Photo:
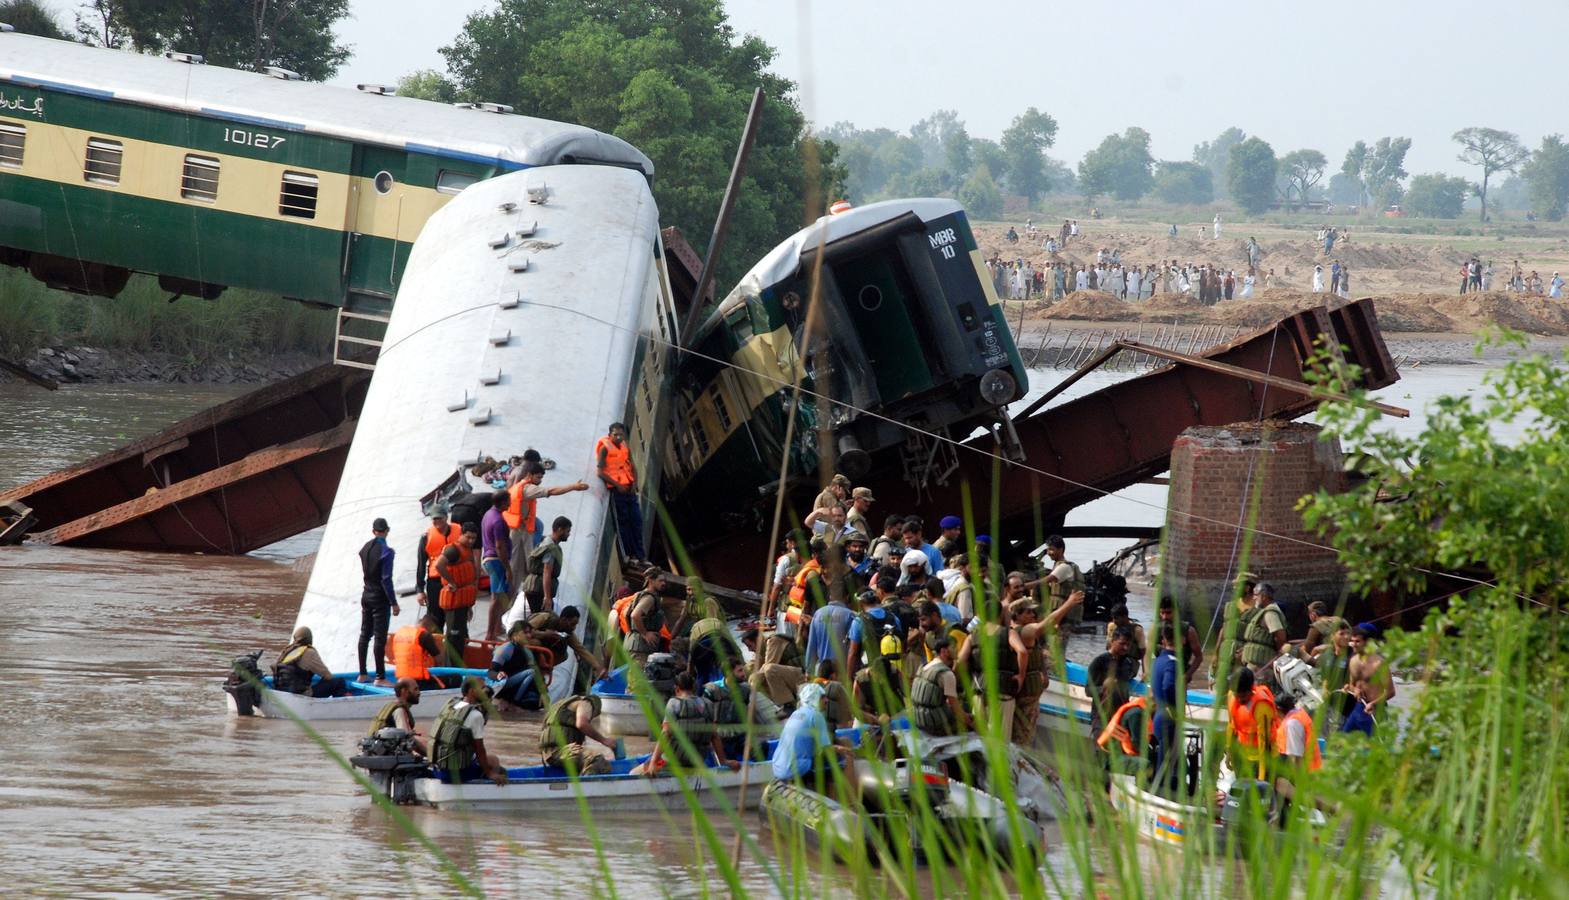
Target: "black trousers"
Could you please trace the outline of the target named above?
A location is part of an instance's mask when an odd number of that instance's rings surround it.
[[[456,608],[446,611],[446,635],[449,653],[457,660],[451,664],[462,668],[464,652],[469,637],[468,626],[473,610],[473,606]]]
[[[436,633],[444,633],[446,621],[446,611],[441,608],[439,604],[442,582],[438,576],[434,578],[427,578],[425,588],[426,604],[423,612],[430,615],[436,621]]]
[[[359,675],[367,675],[366,652],[374,642],[374,670],[377,678],[385,678],[385,656],[390,618],[390,604],[384,601],[362,601],[362,617],[358,645]]]

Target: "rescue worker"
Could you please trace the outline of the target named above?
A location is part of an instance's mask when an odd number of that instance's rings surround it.
[[[595,447],[596,471],[611,498],[622,555],[628,561],[640,561],[644,558],[643,536],[643,520],[637,483],[637,470],[627,443],[627,426],[617,421],[611,424],[606,435],[598,440]]]
[[[864,591],[859,595],[861,611],[851,623],[847,635],[847,675],[852,681],[863,664],[863,651],[875,645],[882,632],[882,626],[892,620],[892,615],[885,606],[896,598],[897,572],[890,567],[883,567],[872,581],[872,590]]]
[[[729,670],[731,661],[742,659],[741,648],[729,632],[729,627],[715,597],[704,597],[704,616],[693,624],[687,635],[689,644],[688,669],[699,683],[705,684],[720,677]]]
[[[879,625],[863,623],[863,633],[866,637],[866,665],[858,671],[854,680],[854,690],[857,706],[865,720],[886,723],[903,712],[906,705],[906,686],[904,668],[906,642],[901,625],[891,615]],[[881,635],[874,634],[880,628]]]
[[[574,606],[568,605],[558,613],[544,611],[532,614],[528,620],[537,644],[551,651],[554,658],[553,663],[558,664],[565,660],[568,649],[577,657],[574,692],[585,692],[590,685],[604,676],[608,670],[605,660],[597,653],[588,649],[576,635],[581,617],[580,611]]]
[[[477,599],[478,575],[474,551],[477,535],[474,531],[464,531],[460,535],[458,542],[445,548],[435,566],[443,584],[438,603],[447,616],[447,655],[454,665],[462,668],[468,637],[468,624]]]
[[[490,601],[485,639],[492,642],[500,633],[504,615],[510,610],[518,584],[511,567],[512,545],[509,531],[504,516],[510,502],[507,491],[496,491],[491,496],[491,506],[482,516],[480,521],[481,547],[481,568],[490,581]],[[433,602],[428,594],[427,598],[428,608],[439,611],[439,602]],[[437,579],[435,600],[439,601],[439,579]]]
[[[943,598],[944,602],[953,606],[960,622],[969,622],[976,615],[976,605],[974,599],[974,586],[972,581],[969,556],[961,550],[950,555],[947,561],[948,569],[955,573],[952,583],[948,584]]]
[[[513,577],[519,580],[527,574],[528,557],[534,547],[534,533],[538,500],[578,491],[588,491],[588,484],[580,480],[571,484],[546,488],[541,485],[546,471],[541,461],[525,460],[519,468],[517,481],[508,488],[509,505],[501,516],[508,527],[512,548],[511,568]]]
[[[1347,689],[1349,682],[1349,665],[1352,654],[1351,647],[1352,629],[1349,624],[1343,624],[1334,633],[1327,644],[1319,648],[1314,664],[1321,684],[1326,707],[1325,730],[1338,730],[1350,708],[1359,702]]]
[[[1028,651],[1018,633],[1012,626],[1007,607],[994,607],[988,604],[987,615],[981,617],[981,624],[967,635],[957,657],[958,664],[967,667],[974,685],[977,719],[1008,734],[1012,733],[1016,698],[1022,689],[1025,673],[1029,666]],[[993,706],[992,696],[998,698]]]
[[[1322,601],[1315,600],[1308,604],[1307,613],[1310,627],[1298,649],[1298,654],[1301,659],[1310,662],[1314,661],[1322,649],[1330,644],[1336,631],[1343,627],[1348,627],[1346,620],[1339,616],[1329,614],[1327,605]]]
[[[429,671],[436,665],[442,651],[440,642],[435,635],[436,621],[432,613],[428,612],[416,623],[403,626],[391,637],[389,652],[398,680],[410,679],[424,689],[441,689],[448,686]]]
[[[918,516],[910,516],[906,520],[901,534],[908,558],[909,551],[918,550],[926,557],[927,562],[924,574],[930,577],[943,567],[943,554],[932,544],[924,539],[924,523]],[[923,585],[926,579],[922,579]]]
[[[1296,705],[1292,695],[1284,694],[1278,699],[1278,708],[1281,714],[1274,728],[1273,743],[1279,765],[1274,784],[1276,794],[1287,804],[1282,807],[1282,818],[1294,799],[1296,783],[1302,780],[1305,773],[1318,772],[1322,767],[1322,758],[1315,732],[1312,710]]]
[[[530,613],[553,610],[564,561],[564,553],[561,545],[570,538],[572,527],[571,519],[558,515],[552,523],[550,535],[530,553],[528,573],[521,582],[521,588],[528,605]]]
[[[626,653],[639,666],[646,664],[648,655],[664,651],[666,644],[661,631],[665,626],[665,616],[661,594],[667,583],[665,573],[655,568],[644,573],[645,586],[631,602],[628,615],[629,628],[624,645]]]
[[[1103,729],[1111,714],[1129,699],[1132,692],[1131,683],[1138,675],[1138,661],[1132,656],[1133,634],[1131,628],[1120,628],[1114,632],[1109,649],[1095,658],[1087,667],[1086,691],[1091,701],[1091,732],[1096,735]]]
[[[423,733],[417,729],[411,708],[420,702],[420,688],[417,682],[410,678],[400,678],[396,681],[394,698],[384,705],[371,722],[367,735],[372,736],[384,728],[397,728],[408,732],[414,736],[412,744],[416,754],[423,757],[428,756],[428,748],[423,738]]]
[[[950,515],[943,518],[939,521],[940,535],[932,544],[946,558],[963,549],[962,538],[963,520],[959,517]]]
[[[487,777],[498,786],[508,783],[508,775],[498,758],[486,749],[484,735],[489,715],[489,695],[485,682],[476,675],[464,678],[460,697],[450,699],[435,719],[430,749],[431,765],[455,784]]]
[[[358,551],[362,570],[361,624],[357,647],[359,668],[358,682],[367,682],[372,680],[367,671],[366,654],[372,647],[376,685],[391,686],[386,679],[384,659],[390,618],[400,613],[392,578],[394,552],[386,541],[390,529],[386,519],[377,517],[372,524],[373,537]]]
[[[283,650],[273,668],[273,689],[282,692],[307,695],[316,698],[338,696],[348,693],[344,678],[334,675],[327,667],[313,646],[313,636],[310,628],[301,625],[293,632],[291,644]]]
[[[780,636],[803,642],[808,633],[812,612],[826,602],[828,593],[824,570],[827,552],[827,543],[815,537],[810,543],[810,558],[800,567],[793,579],[785,608],[781,610],[776,631]]]
[[[925,636],[924,646],[930,659],[915,675],[910,688],[911,716],[912,722],[921,732],[934,737],[950,736],[972,729],[973,723],[961,700],[956,675],[953,669],[955,651],[952,638],[945,633],[935,632]]]
[[[844,506],[849,502],[852,489],[852,484],[849,478],[842,474],[835,474],[826,488],[817,495],[812,504],[811,511],[823,510],[826,516],[826,511],[837,505]]]
[[[838,669],[834,659],[824,659],[817,664],[815,677],[811,680],[823,688],[823,701],[821,709],[830,726],[836,729],[847,727],[853,723],[855,709],[853,700],[843,681],[837,678]]]
[[[1228,760],[1237,777],[1264,780],[1270,757],[1269,749],[1275,723],[1278,718],[1276,703],[1272,692],[1267,686],[1256,683],[1253,671],[1245,666],[1235,672],[1232,688],[1228,696]]]
[[[1108,788],[1112,771],[1137,773],[1144,768],[1145,755],[1153,746],[1150,718],[1147,714],[1148,700],[1144,695],[1127,697],[1109,716],[1105,726],[1096,737],[1096,745],[1107,754],[1104,759]]]
[[[846,514],[846,524],[851,530],[855,530],[867,535],[873,534],[873,530],[867,517],[871,507],[876,502],[871,489],[864,487],[856,487],[851,493],[850,504]]]
[[[809,682],[801,687],[796,708],[784,723],[771,762],[772,775],[777,780],[791,780],[820,793],[832,793],[835,783],[845,785],[850,797],[857,795],[859,782],[855,771],[854,754],[846,741],[836,740],[821,710],[824,698],[823,686]],[[842,766],[843,781],[832,774]]]
[[[707,752],[712,751],[718,764],[734,771],[740,770],[740,762],[729,759],[715,729],[714,711],[708,701],[697,693],[697,683],[689,670],[677,674],[674,683],[674,694],[666,703],[659,737],[648,760],[631,770],[631,774],[649,776],[659,775],[668,767],[685,772],[690,772],[708,768],[705,757]]]
[[[1185,616],[1181,628],[1183,635],[1181,643],[1181,660],[1184,684],[1190,684],[1203,660],[1202,641],[1196,627]],[[1176,628],[1177,611],[1175,599],[1169,595],[1162,595],[1158,603],[1158,617],[1161,625]]]
[[[890,552],[895,548],[901,546],[904,517],[896,514],[886,516],[884,531],[873,540],[868,553],[879,567],[890,563]]]
[[[1145,659],[1148,651],[1145,632],[1142,625],[1132,620],[1126,603],[1117,603],[1110,611],[1110,619],[1106,626],[1106,645],[1109,650],[1112,633],[1119,627],[1126,626],[1132,628],[1134,635],[1134,648],[1133,653],[1140,662],[1142,675]]]
[[[544,765],[564,768],[571,775],[594,775],[608,773],[611,769],[610,760],[588,748],[586,741],[590,738],[615,752],[615,743],[600,732],[593,723],[602,710],[599,696],[575,694],[554,703],[548,710],[542,723],[539,742],[541,758]]]
[[[1043,580],[1048,590],[1048,612],[1062,606],[1073,591],[1082,591],[1087,588],[1080,568],[1074,563],[1065,559],[1065,542],[1060,535],[1050,535],[1046,543],[1046,554],[1054,565]],[[1083,619],[1083,606],[1079,605],[1064,621],[1068,626],[1079,625]]]
[[[1371,735],[1384,704],[1395,697],[1395,687],[1387,661],[1373,649],[1371,642],[1376,635],[1373,625],[1364,623],[1352,629],[1348,645],[1352,654],[1347,666],[1348,690],[1360,702],[1348,710],[1342,726],[1342,731],[1359,731]]]
[[[514,622],[507,630],[507,641],[496,647],[489,667],[488,678],[492,681],[505,680],[495,692],[495,701],[501,708],[538,709],[542,707],[541,692],[542,677],[529,646],[533,639],[533,629],[529,622],[521,620]]]
[[[1084,591],[1078,590],[1069,595],[1064,603],[1042,618],[1040,605],[1031,597],[1013,601],[1009,612],[1020,639],[1026,650],[1023,678],[1015,695],[1012,724],[1012,741],[1026,748],[1034,743],[1039,714],[1040,698],[1048,684],[1047,647],[1050,636],[1055,634],[1061,622],[1083,603],[1085,596]]]
[[[747,756],[748,729],[744,725],[748,712],[752,712],[754,725],[759,724],[756,707],[751,699],[751,689],[747,681],[747,664],[738,657],[730,661],[724,680],[710,682],[702,686],[700,693],[709,702],[716,735],[723,745],[727,758],[740,759]],[[761,758],[766,741],[766,731],[753,728],[751,735],[753,742],[752,758]]]
[[[436,623],[435,632],[442,633],[445,627],[445,615],[439,604],[441,580],[434,567],[446,546],[458,543],[462,528],[449,520],[449,510],[446,504],[437,502],[431,511],[431,525],[422,536],[416,551],[416,572],[420,573],[419,592],[419,604],[434,616]]]
[[[774,574],[769,587],[761,613],[763,619],[772,618],[779,610],[779,603],[782,594],[787,596],[794,578],[800,567],[799,555],[797,549],[797,538],[795,532],[787,532],[782,541],[781,552],[775,561]]]
[[[937,602],[931,600],[923,601],[917,611],[918,633],[912,640],[919,641],[925,652],[924,662],[929,662],[935,658],[927,639],[936,634],[946,635],[953,641],[956,654],[968,632],[963,624],[948,620]]]
[[[1254,669],[1255,675],[1263,676],[1268,665],[1286,648],[1287,639],[1284,615],[1274,600],[1274,589],[1269,583],[1260,582],[1254,587],[1251,607],[1242,614],[1239,620],[1241,663]],[[1272,673],[1267,677],[1272,679]]]
[[[1177,660],[1173,650],[1173,631],[1170,623],[1162,623],[1158,629],[1156,654],[1151,666],[1151,692],[1155,701],[1155,711],[1152,724],[1155,755],[1156,784],[1169,791],[1176,791],[1182,773],[1179,767],[1182,757],[1178,744],[1176,725],[1179,702],[1179,684],[1177,674]]]

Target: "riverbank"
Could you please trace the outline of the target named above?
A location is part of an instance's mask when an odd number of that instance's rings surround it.
[[[36,375],[61,383],[112,384],[162,383],[169,384],[265,384],[295,375],[330,361],[326,355],[308,352],[229,352],[218,358],[198,362],[187,355],[166,352],[84,346],[57,345],[41,347],[24,359],[13,360]],[[15,377],[0,373],[0,381]]]

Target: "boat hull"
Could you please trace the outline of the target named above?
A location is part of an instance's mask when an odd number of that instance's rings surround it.
[[[274,690],[271,676],[264,678],[259,701],[254,707],[253,715],[269,718],[296,718],[304,721],[367,720],[373,718],[394,695],[392,687],[356,682],[353,674],[340,675],[348,683],[349,693],[345,696],[320,698]],[[421,710],[437,710],[460,691],[455,687],[447,689],[423,690],[417,707]],[[485,676],[485,670],[472,669],[433,668],[432,674],[456,685],[467,675]],[[241,715],[234,696],[225,692],[226,705],[231,715]]]
[[[771,776],[768,762],[751,763],[749,773],[724,769],[686,775],[663,775],[655,777],[621,774],[582,777],[575,782],[566,777],[520,779],[504,786],[481,781],[453,785],[431,777],[414,780],[413,789],[416,802],[442,809],[464,808],[485,811],[548,811],[577,810],[581,802],[591,809],[623,811],[682,811],[694,803],[706,811],[738,807],[743,779],[750,784],[745,800],[748,807],[754,807]]]

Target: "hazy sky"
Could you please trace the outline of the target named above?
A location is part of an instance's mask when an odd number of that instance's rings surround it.
[[[1482,125],[1514,131],[1533,148],[1546,133],[1569,132],[1569,91],[1564,74],[1569,47],[1569,3],[1564,0],[1498,0],[1484,4],[1439,0],[1331,0],[1287,3],[1264,0],[1120,0],[1114,3],[1055,4],[1033,0],[974,0],[964,3],[917,0],[840,0],[830,3],[730,0],[727,10],[737,31],[758,33],[779,50],[775,71],[799,82],[809,118],[824,125],[840,120],[904,130],[934,109],[955,108],[973,136],[996,138],[1016,113],[1033,104],[1059,121],[1058,142],[1048,153],[1074,164],[1106,135],[1136,124],[1151,133],[1157,159],[1188,159],[1193,146],[1233,124],[1268,140],[1279,155],[1306,146],[1324,151],[1334,171],[1352,141],[1394,134],[1414,138],[1405,167],[1414,174],[1435,171],[1477,176],[1457,161],[1450,135],[1463,126]],[[468,12],[493,7],[492,0],[353,0],[354,18],[340,28],[356,54],[337,80],[390,82],[414,68],[444,68],[437,49],[455,36]]]

